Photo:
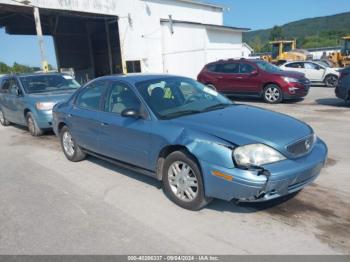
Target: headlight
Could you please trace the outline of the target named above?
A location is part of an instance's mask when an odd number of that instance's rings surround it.
[[[36,103],[36,109],[44,111],[52,110],[54,106],[57,103],[51,102],[40,102]]]
[[[233,156],[235,161],[239,166],[244,167],[255,166],[259,166],[280,161],[286,159],[282,154],[270,147],[262,144],[252,144],[244,146],[238,147],[233,151]]]
[[[284,81],[288,83],[292,83],[299,82],[299,80],[295,78],[289,77],[282,77]]]

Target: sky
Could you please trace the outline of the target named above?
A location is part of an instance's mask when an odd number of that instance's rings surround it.
[[[205,0],[203,1],[218,4],[227,7],[225,12],[224,21],[225,25],[251,28],[252,30],[269,28],[275,25],[281,25],[290,22],[306,18],[329,15],[350,11],[350,0],[292,0],[288,1],[284,0]],[[0,60],[11,65],[15,62],[21,63],[32,66],[40,66],[40,56],[37,38],[34,36],[10,36],[5,33],[4,29],[0,29]],[[52,37],[45,37],[45,43],[48,62],[56,67],[56,61]]]

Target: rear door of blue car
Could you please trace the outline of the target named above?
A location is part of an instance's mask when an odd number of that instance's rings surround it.
[[[98,137],[100,130],[101,125],[100,118],[100,113],[102,106],[103,95],[107,88],[107,82],[102,80],[98,80],[89,84],[79,92],[70,111],[67,116],[69,125],[71,129],[72,134],[74,138],[79,145],[84,148],[95,152],[99,152],[99,146]]]
[[[104,104],[104,112],[101,112],[101,129],[99,135],[99,139],[101,150],[106,156],[147,169],[151,169],[151,164],[149,163],[150,137],[151,122],[142,103],[131,87],[124,83],[116,81],[111,81],[110,86],[106,94]],[[120,114],[126,109],[133,109],[141,112],[145,112],[145,117],[143,118],[124,117]]]

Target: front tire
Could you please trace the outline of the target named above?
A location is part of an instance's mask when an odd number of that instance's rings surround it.
[[[193,157],[184,151],[176,151],[172,153],[165,159],[162,177],[163,187],[164,192],[169,198],[171,200],[178,205],[186,209],[194,211],[199,210],[208,204],[212,199],[205,196],[204,189],[204,185],[200,169]]]
[[[328,87],[336,87],[338,85],[338,81],[339,81],[338,77],[334,75],[327,75],[324,80],[324,84]]]
[[[10,124],[11,123],[7,120],[6,119],[4,115],[2,110],[0,110],[0,122],[2,126],[9,126]]]
[[[281,103],[283,99],[283,95],[282,91],[280,87],[274,84],[269,84],[264,88],[263,97],[264,101],[268,103],[273,104]]]
[[[27,126],[29,131],[32,136],[39,136],[43,135],[44,131],[38,127],[38,126],[32,113],[30,112],[28,112],[26,116]]]
[[[61,146],[64,153],[67,159],[73,162],[77,162],[81,161],[85,159],[86,155],[82,150],[76,143],[72,136],[68,127],[64,126],[61,130],[60,132],[60,136]]]

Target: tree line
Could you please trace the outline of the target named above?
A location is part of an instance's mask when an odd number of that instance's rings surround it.
[[[41,71],[41,68],[39,67],[34,67],[25,65],[15,62],[14,62],[12,66],[0,61],[0,74],[17,73],[32,73],[37,71]],[[53,70],[53,68],[49,63],[49,70]]]

